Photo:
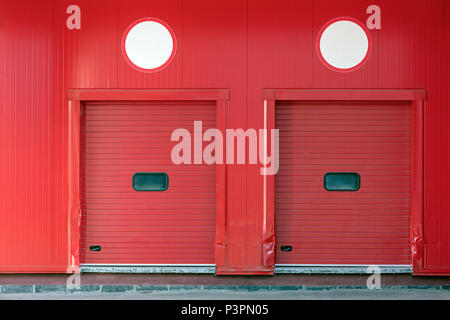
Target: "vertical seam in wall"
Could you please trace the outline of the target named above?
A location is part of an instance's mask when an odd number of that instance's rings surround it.
[[[450,97],[450,63],[449,59],[450,51],[450,45],[447,43],[450,39],[450,24],[449,20],[450,18],[449,13],[450,9],[449,8],[449,4],[447,1],[443,0],[445,13],[444,20],[444,26],[445,35],[443,45],[448,44],[445,46],[444,57],[446,64],[443,66],[447,68],[444,70],[444,74],[446,74],[446,78],[444,78],[444,87],[445,85],[444,92],[445,96],[444,97],[444,103],[449,103]],[[446,116],[447,121],[446,128],[449,124],[449,118],[448,116],[449,112],[447,109],[447,118]],[[447,243],[450,243],[450,231],[447,235]],[[449,152],[447,148],[447,154],[449,157]]]
[[[380,32],[376,32],[378,33],[375,33],[376,37],[376,41],[377,41],[376,45],[375,45],[373,41],[372,42],[372,50],[374,50],[376,46],[376,49],[376,87],[378,88],[382,87],[380,84],[379,74],[380,62]],[[366,24],[367,26],[367,22],[366,20]],[[381,26],[380,26],[381,28],[383,27]]]
[[[117,40],[116,47],[116,64],[115,62],[116,68],[116,72],[115,87],[118,88],[119,86],[119,62],[119,58],[122,53],[121,51],[122,46],[121,39],[119,35],[119,24],[120,0],[117,0],[116,3],[116,42]]]
[[[184,0],[181,0],[181,46],[179,46],[181,51],[180,57],[181,56],[180,60],[181,70],[180,79],[181,87],[184,88],[184,70],[183,66],[184,56]]]
[[[56,59],[56,67],[55,72],[60,71],[58,79],[62,81],[56,81],[55,94],[56,98],[55,107],[57,107],[55,126],[57,128],[63,127],[63,121],[65,113],[64,108],[58,108],[58,107],[62,100],[63,105],[65,100],[64,95],[64,91],[67,86],[67,80],[68,78],[65,72],[66,63],[64,58],[66,53],[65,48],[67,41],[62,30],[54,24],[54,33],[58,42],[56,46],[56,51],[55,55]],[[62,130],[64,133],[62,136],[58,135],[56,145],[56,155],[55,153],[56,161],[56,170],[59,170],[60,176],[57,181],[62,182],[61,173],[65,172],[65,165],[61,164],[63,156],[64,145],[62,142],[64,139],[66,131]],[[63,207],[65,194],[61,189],[63,188],[57,188],[56,198],[59,200],[57,206],[58,210]],[[58,260],[61,261],[64,256],[64,245],[57,240],[58,252]],[[59,228],[61,229],[56,232],[56,239],[62,239],[65,231],[63,226]],[[56,15],[56,6],[53,14]]]
[[[48,147],[51,151],[48,155],[49,168],[54,168],[55,144],[52,144],[50,139],[51,135],[51,125],[55,122],[53,118],[56,101],[56,62],[55,31],[55,0],[52,0],[52,24],[51,28],[52,32],[51,39],[51,50],[52,56],[51,60],[52,76],[52,83],[51,85],[52,89],[52,93],[50,98],[52,102],[51,106],[51,110],[48,110],[48,114],[50,118],[50,121],[48,121]],[[52,216],[51,223],[52,237],[51,235],[52,242],[50,245],[57,243],[54,219],[56,217]],[[55,216],[55,202],[51,197],[49,200],[49,205],[51,214]],[[53,174],[50,178],[51,189],[55,191],[55,177]],[[50,258],[52,265],[55,264],[55,250],[51,252],[51,256]]]
[[[248,120],[249,98],[249,84],[248,86],[249,78],[249,66],[248,62],[249,50],[248,39],[249,41],[249,22],[248,24],[249,18],[249,0],[246,0],[246,99],[245,126],[245,130],[247,130],[248,124]],[[248,209],[247,204],[248,206],[248,182],[247,184],[248,178],[247,176],[248,172],[248,163],[245,166],[245,185],[244,189],[245,199],[245,227],[246,225],[245,232],[245,262],[247,266],[248,264]]]
[[[314,52],[315,48],[314,33],[314,0],[311,0],[311,33],[312,49],[311,54],[312,52],[311,59],[311,69],[312,67],[311,74],[311,88],[314,88]]]
[[[442,105],[448,104],[449,94],[449,83],[448,66],[449,44],[446,43],[448,36],[449,31],[447,26],[450,26],[448,19],[448,11],[447,7],[448,5],[448,1],[444,0],[442,2],[442,31],[441,44],[442,48],[441,53],[441,66],[442,70],[441,83],[441,93]],[[447,117],[442,117],[447,120],[443,124],[444,128],[448,127],[448,109],[447,112]],[[443,151],[439,158],[442,164],[442,159],[445,155]],[[447,240],[450,240],[449,232],[447,234]],[[443,253],[439,251],[439,256],[442,257]],[[440,243],[443,243],[444,238],[443,236]],[[445,246],[443,249],[441,246],[440,250],[444,250],[445,250]],[[445,143],[445,139],[443,136],[442,139]],[[440,107],[439,110],[443,110]],[[447,149],[447,155],[448,153],[448,147]],[[446,242],[449,243],[449,241]]]

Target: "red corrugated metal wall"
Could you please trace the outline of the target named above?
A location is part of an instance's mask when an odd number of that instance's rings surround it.
[[[411,209],[411,123],[411,104],[401,103],[328,102],[306,103],[276,103],[275,110],[275,127],[280,129],[280,170],[275,179],[275,221],[277,245],[275,264],[411,265],[411,257],[409,240]],[[324,175],[328,172],[355,172],[360,175],[361,185],[358,191],[327,191],[324,187]],[[292,252],[281,251],[281,246],[292,246]]]
[[[73,1],[38,1],[0,1],[0,182],[0,272],[64,271],[69,262],[67,231],[67,135],[68,125],[66,93],[68,88],[229,88],[231,93],[228,128],[261,128],[263,124],[263,105],[261,94],[262,88],[314,88],[427,89],[425,148],[425,202],[424,233],[426,242],[424,265],[416,268],[419,273],[449,273],[450,256],[448,232],[449,220],[449,173],[448,48],[448,0],[429,1],[411,0],[389,1],[347,0],[275,1],[271,0],[225,1],[193,0],[150,1],[138,0],[94,1],[76,0],[82,11],[82,30],[66,29],[66,9]],[[227,169],[227,237],[229,241],[226,251],[227,272],[258,272],[264,269],[262,241],[263,182],[259,165],[230,165]],[[338,16],[351,16],[363,22],[367,19],[366,8],[373,3],[379,5],[382,13],[382,30],[369,30],[374,43],[371,57],[363,67],[350,73],[333,72],[321,63],[315,52],[315,36],[324,23]],[[144,16],[157,17],[167,22],[177,35],[178,50],[172,64],[157,74],[142,74],[127,66],[120,50],[121,34],[129,24]]]
[[[166,143],[175,127],[193,131],[193,121],[202,121],[203,131],[216,126],[216,105],[210,102],[106,103],[86,103],[82,108],[81,185],[82,212],[81,239],[81,263],[126,264],[214,264],[215,212],[215,165],[176,166],[171,160],[171,152],[172,144]],[[132,176],[138,172],[165,172],[169,178],[169,188],[165,191],[139,192],[132,189]],[[89,251],[92,245],[101,245],[101,251]]]
[[[0,196],[0,272],[65,272],[67,265],[67,213],[66,195],[63,191],[67,183],[66,178],[64,138],[65,130],[63,106],[55,104],[55,69],[53,33],[53,5],[51,1],[18,3],[11,1],[0,1]]]

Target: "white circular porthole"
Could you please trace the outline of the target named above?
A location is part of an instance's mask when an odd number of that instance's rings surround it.
[[[132,23],[127,29],[124,34],[122,42],[122,50],[125,58],[132,67],[142,72],[157,72],[168,66],[174,57],[176,50],[176,40],[175,35],[169,25],[159,19],[153,18],[143,18]]]
[[[347,17],[341,17],[332,20],[325,24],[318,33],[316,44],[317,53],[321,61],[332,70],[344,72],[352,71],[362,66],[368,59],[370,55],[372,45],[370,36],[366,27],[359,21],[355,19]]]

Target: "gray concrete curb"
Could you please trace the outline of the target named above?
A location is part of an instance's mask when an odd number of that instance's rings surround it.
[[[111,293],[146,293],[166,291],[174,291],[195,290],[199,291],[208,290],[231,291],[249,292],[262,291],[297,291],[302,290],[307,291],[330,290],[360,290],[364,289],[368,290],[366,286],[310,286],[296,285],[288,286],[284,285],[278,286],[239,286],[217,285],[82,285],[77,288],[68,288],[64,285],[0,285],[0,294],[15,294],[22,293],[26,294],[33,293],[37,294],[42,293],[66,293],[74,294],[79,293],[102,293],[106,294]],[[398,289],[417,290],[431,289],[438,290],[450,290],[450,286],[382,286],[382,289],[387,289],[394,290]]]

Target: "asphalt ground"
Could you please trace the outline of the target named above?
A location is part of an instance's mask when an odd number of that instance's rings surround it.
[[[0,300],[450,300],[450,290],[446,289],[389,289],[334,289],[312,290],[265,290],[253,292],[226,290],[177,290],[145,292],[103,293],[22,293],[4,293],[0,294]]]

